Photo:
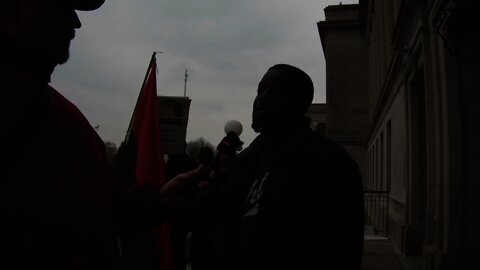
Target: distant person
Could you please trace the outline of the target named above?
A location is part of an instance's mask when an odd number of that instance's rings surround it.
[[[207,263],[212,263],[212,267],[206,267],[204,263],[200,269],[360,269],[363,249],[364,222],[363,217],[363,196],[361,178],[357,165],[346,151],[320,134],[315,134],[309,127],[309,119],[304,116],[312,101],[314,88],[311,79],[305,72],[291,65],[281,64],[270,67],[258,85],[257,95],[253,104],[252,127],[259,135],[238,157],[220,191],[221,198],[218,204],[220,215],[214,234],[212,247],[213,253]]]
[[[202,146],[199,151],[197,158],[197,162],[206,166],[214,159],[214,155],[215,155],[213,150],[212,147],[208,146]]]
[[[0,140],[2,144],[0,166],[0,269],[119,269],[119,259],[121,248],[117,241],[120,230],[152,226],[165,218],[166,214],[183,206],[183,193],[203,171],[201,167],[187,175],[180,175],[161,187],[147,186],[127,192],[114,192],[105,153],[104,144],[78,108],[49,85],[51,75],[56,65],[65,63],[68,59],[70,42],[81,24],[75,10],[95,10],[103,4],[104,0],[8,0],[0,2],[0,44],[1,52],[0,73],[2,84],[2,96],[0,100]]]
[[[165,174],[167,181],[172,179],[180,173],[187,172],[195,168],[199,165],[194,158],[186,154],[187,143],[185,142],[184,152],[180,153],[172,154],[168,154],[168,158],[166,159],[165,168],[166,171]]]

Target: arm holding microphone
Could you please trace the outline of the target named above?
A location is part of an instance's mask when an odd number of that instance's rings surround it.
[[[243,143],[239,137],[242,131],[242,127],[241,123],[235,120],[227,122],[224,129],[226,135],[219,143],[216,148],[217,152],[216,156],[206,168],[206,179],[199,185],[199,189],[194,198],[193,206],[196,211],[200,212],[214,208],[217,196],[220,188],[227,174],[229,166],[232,164],[237,154],[242,148]]]
[[[217,153],[214,159],[206,168],[208,176],[205,181],[200,184],[192,203],[192,223],[191,240],[192,268],[199,269],[212,269],[215,241],[215,236],[218,232],[218,227],[221,222],[220,210],[222,198],[220,191],[229,169],[236,157],[238,151],[240,151],[243,144],[239,137],[242,131],[242,125],[237,121],[229,121],[225,126],[225,130],[226,136],[221,140],[217,146]]]
[[[238,151],[242,149],[243,142],[238,138],[242,131],[242,126],[240,122],[233,120],[226,123],[224,130],[226,135],[217,146],[217,154],[211,163],[206,167],[201,165],[196,169],[186,173],[180,174],[164,185],[161,190],[162,204],[172,210],[191,207],[197,209],[204,208],[205,201],[211,201],[212,198],[216,197],[214,193],[218,192],[221,183],[227,172],[228,168],[234,159]]]
[[[114,196],[117,207],[116,214],[119,224],[119,230],[123,232],[128,232],[142,230],[153,226],[168,219],[186,215],[187,219],[208,215],[216,207],[218,192],[229,165],[234,158],[239,147],[243,144],[240,140],[237,134],[241,134],[241,123],[230,124],[228,122],[224,129],[227,134],[217,146],[217,154],[212,162],[207,166],[201,165],[191,171],[179,174],[162,186],[152,184],[148,183],[130,188],[125,187],[122,182],[118,182],[114,190]],[[116,173],[125,177],[126,173],[121,171]],[[120,163],[115,167],[121,168]]]
[[[224,178],[229,166],[235,158],[237,151],[241,150],[244,143],[240,140],[239,136],[242,132],[243,129],[241,123],[235,120],[230,120],[232,121],[227,122],[224,129],[226,135],[220,142],[217,146],[217,154],[212,162],[208,165],[208,170],[214,173],[213,174],[211,180],[217,182]]]

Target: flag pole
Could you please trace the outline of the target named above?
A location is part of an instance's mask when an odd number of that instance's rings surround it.
[[[156,65],[156,54],[159,53],[164,53],[160,51],[156,52],[155,50],[152,54],[151,59],[148,66],[147,71],[144,78],[142,85],[141,90],[138,96],[136,104],[131,118],[124,141],[126,143],[128,139],[131,128],[137,107],[141,97],[142,97],[142,93],[144,90],[145,84],[148,77],[150,73],[151,67],[154,65]]]
[[[184,92],[184,97],[186,97],[187,86],[188,76],[188,69],[186,69],[185,72],[185,77]]]

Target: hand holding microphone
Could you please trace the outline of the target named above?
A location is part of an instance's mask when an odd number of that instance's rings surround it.
[[[225,124],[224,130],[226,135],[217,146],[217,154],[211,163],[203,170],[204,172],[205,180],[199,182],[197,186],[198,188],[193,197],[192,206],[195,210],[195,211],[199,216],[203,216],[204,211],[210,209],[215,202],[218,195],[218,190],[221,186],[221,182],[226,174],[229,166],[236,155],[242,148],[243,143],[239,137],[242,131],[242,126],[240,122],[235,120],[231,120]]]
[[[226,122],[224,129],[226,135],[220,142],[217,147],[217,154],[215,158],[212,162],[208,167],[208,169],[214,172],[216,176],[223,175],[226,171],[230,163],[235,156],[237,152],[241,150],[243,143],[239,137],[243,130],[242,124],[239,121],[233,120]]]
[[[232,132],[235,134],[238,139],[238,142],[235,144],[238,146],[237,149],[238,151],[242,150],[243,141],[242,143],[239,139],[239,137],[243,130],[242,124],[239,121],[235,120],[231,120],[226,123],[224,129],[225,133],[228,136],[229,133]]]
[[[224,177],[229,165],[237,153],[241,148],[243,144],[239,137],[242,131],[242,126],[240,122],[233,120],[226,123],[224,130],[226,135],[220,142],[217,147],[217,154],[212,162],[206,168],[202,165],[195,170],[178,175],[164,185],[161,190],[162,202],[166,208],[173,209],[188,208],[188,205],[196,205],[195,208],[202,208],[202,205],[209,201],[208,197],[211,196],[208,192],[214,186],[219,188],[219,181]],[[204,193],[198,191],[208,191]]]

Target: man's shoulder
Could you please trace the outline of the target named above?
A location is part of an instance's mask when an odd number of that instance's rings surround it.
[[[76,105],[75,105],[61,94],[55,89],[50,87],[51,91],[50,92],[51,96],[53,113],[55,118],[59,123],[59,128],[63,129],[67,132],[76,132],[78,136],[89,137],[92,141],[97,141],[103,146],[103,142],[97,134],[90,123]]]
[[[348,155],[347,151],[339,144],[331,139],[321,134],[318,134],[314,133],[310,136],[312,136],[312,141],[314,142],[315,150],[319,151],[323,151],[330,154],[340,155],[340,156],[344,155]]]
[[[67,121],[72,125],[80,127],[84,129],[93,130],[92,126],[84,115],[79,109],[76,105],[66,98],[55,89],[50,86],[51,92],[51,96],[53,109],[56,116],[61,118],[65,121]]]
[[[70,117],[85,119],[85,118],[81,112],[76,105],[75,105],[61,94],[55,89],[52,87],[50,87],[51,92],[50,90],[51,96],[53,109],[56,110],[60,111]]]
[[[310,135],[308,140],[306,140],[307,148],[306,146],[306,151],[310,152],[314,156],[321,159],[327,164],[333,165],[336,164],[342,164],[345,166],[358,166],[350,154],[341,145],[329,138],[321,134],[313,133],[313,131]]]

